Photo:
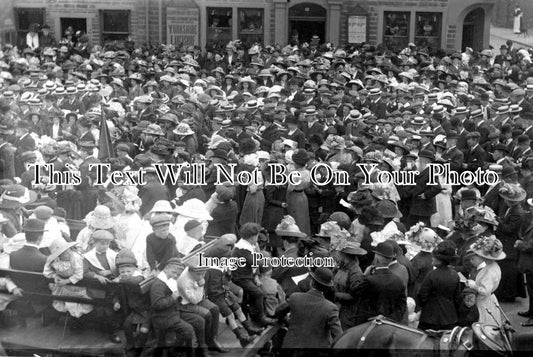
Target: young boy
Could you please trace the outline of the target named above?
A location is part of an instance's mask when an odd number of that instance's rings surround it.
[[[143,348],[148,336],[150,324],[150,301],[149,294],[141,294],[136,288],[145,278],[137,268],[137,261],[133,252],[127,249],[122,249],[117,255],[115,264],[118,270],[119,276],[114,280],[123,284],[125,292],[125,302],[131,311],[125,320],[123,326],[126,339],[126,351],[131,351],[138,348]],[[115,312],[121,308],[120,303],[116,301],[114,307]]]
[[[458,325],[464,327],[471,327],[471,325],[479,320],[479,312],[476,304],[477,290],[470,288],[465,288],[461,293],[462,301],[459,307],[458,312]]]
[[[272,317],[275,315],[275,311],[278,306],[285,302],[285,294],[283,290],[276,280],[272,279],[272,268],[269,266],[261,266],[259,269],[259,279],[261,283],[261,288],[265,294],[264,307],[265,305],[265,312],[267,316]]]
[[[165,266],[169,259],[180,256],[176,247],[176,238],[169,232],[172,216],[167,214],[158,214],[149,219],[153,232],[148,235],[146,239],[146,258],[151,270],[154,274],[154,276]]]
[[[207,271],[205,277],[205,291],[208,299],[218,306],[223,317],[225,317],[228,324],[243,347],[250,343],[253,339],[252,335],[256,335],[261,333],[263,329],[254,327],[244,314],[238,301],[238,297],[230,290],[229,273],[228,268],[216,266],[211,266]],[[233,234],[227,234],[217,239],[213,245],[206,251],[205,256],[210,257],[222,258],[229,257],[231,253],[231,246],[235,243],[236,239]],[[237,319],[242,324],[241,328],[237,323]]]

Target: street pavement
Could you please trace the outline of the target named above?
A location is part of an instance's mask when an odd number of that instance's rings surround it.
[[[526,48],[533,47],[533,28],[529,36],[517,35],[513,33],[513,29],[509,28],[503,28],[491,26],[490,35],[490,45],[492,45],[495,51],[495,54],[499,54],[499,50],[500,46],[510,39],[516,44],[516,48],[524,47]]]

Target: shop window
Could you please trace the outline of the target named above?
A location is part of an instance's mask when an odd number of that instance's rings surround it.
[[[264,16],[264,9],[238,9],[239,19],[239,37],[241,40],[249,45],[251,45],[256,42],[262,44],[264,43],[264,34],[263,30]]]
[[[207,7],[207,43],[209,47],[223,49],[228,42],[232,40],[232,8],[213,8]]]
[[[17,42],[21,45],[26,44],[26,36],[32,24],[38,24],[40,29],[44,23],[45,19],[45,10],[41,8],[14,8],[15,16],[15,20],[17,35]]]
[[[396,50],[400,50],[404,48],[408,45],[409,41],[410,19],[410,12],[384,12],[384,33],[383,44],[390,49]]]
[[[442,13],[420,12],[416,14],[416,19],[415,42],[416,45],[422,48],[431,48],[433,49],[440,48],[441,37],[442,21]]]
[[[126,41],[130,33],[130,10],[100,10],[100,17],[102,42],[104,45],[109,42],[114,41]]]

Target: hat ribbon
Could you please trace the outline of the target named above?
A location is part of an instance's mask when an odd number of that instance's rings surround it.
[[[29,201],[30,201],[30,197],[29,190],[25,188],[24,195],[20,197],[11,196],[7,194],[7,192],[3,194],[0,197],[0,201],[6,200],[7,201],[12,201],[20,203],[25,203]]]

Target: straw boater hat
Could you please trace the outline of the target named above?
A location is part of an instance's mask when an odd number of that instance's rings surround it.
[[[89,227],[96,229],[111,229],[115,225],[115,221],[111,214],[110,209],[106,206],[100,205],[95,207],[95,209],[86,216],[85,221]]]
[[[51,262],[60,256],[61,254],[77,244],[77,242],[66,242],[63,238],[59,238],[55,240],[54,240],[49,247],[50,252],[51,252],[50,256],[47,257],[47,262]]]
[[[274,232],[279,236],[283,237],[284,236],[289,236],[301,238],[308,236],[305,233],[301,232],[295,221],[293,217],[289,215],[286,215],[277,226]]]
[[[503,251],[503,246],[500,240],[499,240],[493,235],[481,238],[474,243],[470,247],[474,254],[486,259],[495,260],[501,260],[505,259],[506,255]]]

